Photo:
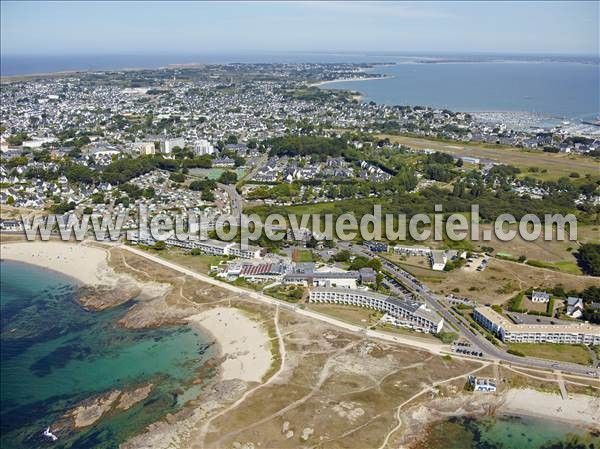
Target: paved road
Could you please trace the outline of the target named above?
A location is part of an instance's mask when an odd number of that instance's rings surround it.
[[[595,372],[598,377],[600,370],[580,365],[563,362],[559,362],[528,357],[523,358],[509,354],[494,345],[483,336],[470,328],[467,324],[456,318],[442,302],[439,297],[431,292],[428,288],[407,272],[383,258],[382,263],[385,269],[395,277],[410,291],[414,294],[416,298],[420,299],[444,318],[445,322],[457,329],[460,335],[465,339],[478,351],[484,353],[486,357],[516,365],[545,369],[557,370],[587,376],[589,372]],[[338,245],[341,249],[346,249],[357,255],[368,257],[379,257],[367,248],[341,241]]]
[[[310,310],[303,309],[295,305],[288,304],[258,292],[246,290],[218,280],[204,274],[198,273],[192,270],[131,246],[118,245],[119,248],[130,252],[145,258],[159,264],[209,284],[218,286],[231,291],[243,297],[247,297],[318,320],[344,329],[353,332],[367,336],[418,348],[423,349],[436,354],[442,354],[446,352],[447,346],[441,343],[424,341],[404,337],[400,335],[395,335],[378,331],[368,330],[362,327],[354,325],[341,321],[329,316]]]

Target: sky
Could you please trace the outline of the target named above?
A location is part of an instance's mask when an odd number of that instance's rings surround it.
[[[290,2],[140,2],[48,2],[40,1],[26,2],[1,0],[1,35],[0,48],[3,55],[134,54],[164,54],[251,53],[297,51],[320,52],[369,52],[542,53],[599,55],[599,2],[555,2],[551,1],[515,2]]]

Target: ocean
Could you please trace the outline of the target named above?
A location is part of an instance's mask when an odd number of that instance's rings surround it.
[[[424,440],[414,446],[414,449],[430,449],[434,448],[455,449],[594,449],[600,447],[600,431],[593,433],[565,423],[549,421],[530,417],[501,416],[476,419],[466,417],[450,418],[444,421],[431,425]]]
[[[176,64],[279,63],[368,63],[395,64],[370,69],[369,72],[385,74],[390,78],[379,80],[342,81],[323,85],[327,89],[347,89],[359,91],[365,95],[365,101],[394,105],[419,105],[475,113],[479,119],[492,123],[503,122],[515,127],[542,126],[554,126],[565,121],[577,122],[598,120],[600,116],[600,61],[597,55],[589,56],[532,55],[430,54],[300,52],[272,52],[260,54],[167,54],[145,55],[132,54],[94,55],[57,55],[47,56],[1,55],[0,76],[7,76],[68,71],[118,70],[140,68],[155,69]]]
[[[191,383],[197,376],[197,372],[214,352],[207,338],[188,326],[165,326],[153,329],[128,330],[116,325],[131,303],[103,312],[89,312],[80,307],[76,300],[78,285],[74,280],[54,272],[18,262],[2,261],[0,281],[1,331],[0,445],[3,449],[44,447],[49,443],[40,433],[84,399],[114,389],[130,389],[152,382],[155,387],[147,398],[126,411],[113,412],[90,427],[68,433],[59,433],[59,440],[51,447],[112,448],[160,418],[179,409],[185,401],[198,396],[198,386]]]
[[[368,71],[386,75],[385,79],[334,82],[323,85],[324,89],[346,89],[362,92],[365,101],[391,105],[417,105],[448,109],[454,111],[481,113],[482,118],[520,121],[539,126],[558,124],[563,121],[596,120],[600,115],[600,65],[566,62],[540,62],[504,61],[500,62],[470,62],[406,63],[373,69]]]

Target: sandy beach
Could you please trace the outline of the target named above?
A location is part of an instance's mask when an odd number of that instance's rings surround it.
[[[567,422],[575,424],[580,424],[596,428],[600,428],[600,398],[584,395],[572,395],[568,398],[564,399],[559,395],[546,393],[531,389],[511,389],[504,394],[503,403],[498,410],[507,414],[518,415],[523,415]]]
[[[351,78],[338,78],[340,79],[327,80],[309,84],[309,87],[317,87],[329,84],[341,82],[355,81],[378,80],[393,78],[393,76],[389,76],[381,76],[365,77],[359,78],[361,77]]]
[[[0,246],[1,259],[17,261],[31,264],[59,272],[69,276],[88,286],[109,285],[114,284],[115,280],[107,265],[107,255],[106,250],[74,243],[50,241],[44,242],[28,242],[6,243]]]
[[[210,333],[219,344],[220,355],[226,358],[221,366],[221,376],[223,380],[238,379],[250,382],[261,382],[262,377],[269,369],[272,361],[269,338],[265,330],[260,323],[249,318],[239,309],[223,307],[218,307],[189,317],[188,321],[193,325],[198,325],[202,331]]]

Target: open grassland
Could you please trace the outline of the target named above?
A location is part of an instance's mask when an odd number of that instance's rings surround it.
[[[202,254],[198,255],[192,255],[188,252],[175,248],[169,248],[164,250],[155,252],[159,256],[180,265],[201,273],[207,273],[211,266],[218,265],[222,258],[218,256],[214,256]]]
[[[397,424],[396,411],[398,406],[434,383],[450,379],[448,383],[425,392],[412,403],[459,393],[464,383],[464,375],[482,366],[480,362],[445,358],[365,339],[358,335],[320,325],[282,311],[280,319],[287,354],[286,367],[278,380],[258,389],[242,403],[212,421],[204,442],[194,441],[200,447],[213,448],[232,447],[237,442],[244,444],[251,443],[256,447],[293,448],[303,446],[356,448],[379,447],[389,433],[392,441],[402,433],[392,431]],[[461,379],[459,383],[454,382],[455,375]]]
[[[588,349],[582,345],[574,345],[562,344],[542,343],[538,344],[530,343],[512,343],[508,345],[509,350],[517,351],[527,356],[546,359],[579,364],[588,365],[592,363],[591,355]]]
[[[345,322],[364,327],[375,325],[381,316],[381,314],[375,311],[361,307],[330,304],[307,304],[306,308],[316,312],[328,315]]]
[[[579,173],[582,177],[588,174],[595,179],[600,177],[600,162],[596,159],[590,157],[561,153],[545,153],[540,150],[527,150],[509,146],[489,145],[479,143],[447,142],[422,138],[383,134],[379,134],[380,138],[389,138],[392,142],[402,144],[417,149],[422,149],[426,148],[454,155],[469,156],[515,166],[525,174],[547,180],[567,176],[573,172]],[[529,173],[528,169],[533,167],[546,169],[548,173]]]
[[[448,272],[440,272],[431,270],[426,262],[421,265],[406,264],[401,260],[395,260],[398,265],[418,278],[431,288],[435,292],[441,294],[448,294],[452,293],[470,298],[484,304],[502,304],[512,297],[515,293],[532,287],[551,288],[560,284],[567,290],[582,290],[589,286],[598,285],[598,279],[587,276],[579,276],[546,269],[538,268],[523,264],[499,259],[491,258],[487,269],[481,272],[458,269]]]

